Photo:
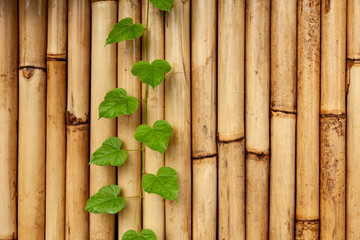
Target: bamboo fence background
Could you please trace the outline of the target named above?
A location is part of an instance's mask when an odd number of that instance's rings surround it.
[[[126,149],[140,149],[140,144],[132,137],[141,120],[141,109],[132,115],[119,117],[115,120],[98,119],[98,106],[108,91],[116,87],[126,88],[128,94],[140,99],[143,92],[139,80],[129,72],[133,64],[145,57],[144,38],[105,46],[106,37],[116,22],[127,16],[145,24],[146,0],[30,0],[0,0],[0,240],[49,240],[118,240],[126,230],[137,229],[139,210],[143,208],[142,227],[153,229],[160,240],[195,239],[240,239],[360,239],[360,20],[360,0],[175,0],[171,12],[165,15],[152,6],[149,12],[149,60],[164,58],[171,64],[172,70],[158,88],[149,91],[148,124],[163,118],[172,124],[174,131],[164,156],[146,148],[145,172],[155,172],[160,166],[170,166],[178,171],[180,192],[178,203],[166,200],[152,194],[145,194],[141,207],[137,198],[129,198],[125,208],[117,215],[94,215],[84,211],[87,199],[103,185],[118,184],[124,197],[137,196],[140,188],[141,164],[140,152],[130,151],[126,164],[119,168],[88,165],[91,154],[110,136],[119,136]]]

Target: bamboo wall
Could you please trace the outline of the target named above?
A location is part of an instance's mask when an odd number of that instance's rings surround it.
[[[120,239],[125,231],[136,228],[142,208],[142,227],[154,230],[159,240],[213,240],[341,239],[360,240],[360,20],[360,0],[175,0],[171,12],[166,14],[149,5],[149,51],[145,50],[145,38],[104,46],[108,33],[119,20],[129,17],[145,25],[147,12],[146,0],[17,0],[0,0],[0,240],[18,239],[23,240],[105,240]],[[145,148],[145,172],[155,172],[160,166],[169,166],[178,171],[179,202],[165,200],[153,194],[145,194],[141,207],[137,198],[128,198],[125,208],[117,215],[97,215],[84,212],[86,200],[104,185],[119,184],[123,198],[135,196],[139,193],[141,173],[141,157],[138,151],[129,152],[127,163],[120,167],[87,165],[91,155],[107,137],[117,136],[123,141],[125,149],[139,149],[140,145],[133,137],[135,129],[141,122],[141,109],[132,115],[98,120],[98,107],[106,92],[116,87],[125,88],[130,95],[140,99],[144,93],[139,80],[129,72],[133,64],[147,56],[151,59],[165,58],[173,67],[163,83],[154,90],[149,90],[147,115],[149,124],[159,119],[166,119],[175,128],[164,156]]]

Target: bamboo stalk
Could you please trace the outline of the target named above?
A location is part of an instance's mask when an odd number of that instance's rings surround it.
[[[166,60],[172,65],[172,72],[166,75],[165,86],[165,118],[172,126],[174,130],[165,154],[165,165],[173,168],[177,171],[178,177],[179,191],[178,202],[170,201],[165,201],[165,213],[166,239],[173,240],[191,240],[191,123],[191,98],[190,93],[191,89],[190,68],[190,1],[175,0],[171,12],[167,15],[168,27],[165,28],[165,52]]]
[[[296,100],[296,27],[297,21],[296,17],[297,5],[297,0],[287,1],[276,0],[271,2],[271,90],[271,141],[270,194],[269,239],[294,239],[295,207],[295,162]]]
[[[217,167],[216,124],[216,33],[217,9],[215,0],[210,1],[200,0],[192,3],[191,8],[191,41],[192,47],[191,56],[192,86],[191,84],[192,104],[192,143],[193,184],[192,215],[193,219],[192,234],[194,240],[201,239],[216,239],[217,196]]]
[[[350,59],[360,60],[360,46],[359,42],[360,36],[360,24],[357,18],[358,14],[360,10],[360,1],[358,0],[347,0],[347,40],[348,38],[347,45],[347,57]]]
[[[268,217],[269,153],[269,99],[270,57],[269,34],[270,26],[269,22],[270,18],[270,1],[251,0],[246,3],[246,96],[245,100],[246,108],[245,122],[246,128],[246,187],[246,239],[267,239],[268,235]]]
[[[66,178],[66,239],[74,239],[78,240],[85,239],[89,239],[88,218],[88,213],[84,211],[85,206],[88,198],[88,186],[89,138],[89,116],[89,85],[90,63],[90,2],[85,0],[79,1],[68,1],[68,81],[67,104],[67,127]]]
[[[46,65],[45,61],[46,51],[46,18],[47,6],[45,1],[37,1],[27,2],[23,0],[19,2],[19,39],[20,43],[19,60],[20,69],[19,74],[19,151],[18,162],[19,166],[18,183],[18,239],[44,239],[45,233],[45,136],[45,106],[46,76],[45,69]]]
[[[139,99],[141,98],[141,87],[139,79],[131,74],[131,68],[136,62],[140,60],[140,39],[130,40],[118,44],[118,63],[117,67],[118,77],[118,87],[125,88],[129,96],[133,96]],[[118,168],[118,184],[120,187],[124,197],[138,196],[140,190],[141,168],[141,151],[132,151],[128,153],[128,158],[124,165]],[[134,138],[134,132],[141,122],[141,109],[140,106],[134,114],[128,116],[122,115],[118,117],[118,136],[123,142],[124,149],[140,149],[141,145]],[[138,198],[130,198],[126,200],[126,206],[118,215],[118,239],[122,238],[123,233],[130,229],[137,230],[137,226],[139,218],[139,213],[140,207]],[[141,12],[139,0],[133,0],[129,1],[118,1],[118,21],[126,17],[132,17],[135,22],[140,22],[140,14]]]
[[[346,0],[339,1],[322,1],[321,38],[321,90],[320,121],[320,224],[320,235],[321,239],[345,239],[345,174],[346,168],[345,145],[346,113],[345,98],[345,68],[346,46]]]
[[[116,119],[99,119],[98,107],[103,100],[106,93],[116,87],[116,45],[112,44],[104,48],[105,37],[110,32],[117,21],[117,1],[92,1],[91,5],[92,9],[91,50],[91,102],[92,106],[90,114],[91,121],[90,128],[90,154],[94,153],[108,137],[116,136]],[[115,216],[108,214],[90,214],[90,222],[89,229],[90,239],[115,239]],[[102,166],[90,165],[90,195],[94,195],[102,186],[116,184],[116,168],[112,166]]]
[[[66,62],[67,22],[67,1],[63,0],[52,0],[48,2],[48,16],[47,71],[47,102],[46,141],[46,222],[45,237],[50,240],[61,239],[65,239],[65,168],[66,146],[65,116],[66,108]]]
[[[218,65],[218,138],[220,142],[219,147],[219,225],[219,239],[245,239],[245,171],[244,110],[244,83],[245,51],[244,47],[245,33],[245,0],[237,1],[220,1],[218,12],[219,17],[218,22],[219,27],[218,42],[218,54],[219,58]]]
[[[17,235],[16,215],[16,187],[17,183],[16,179],[17,163],[17,132],[18,92],[17,68],[18,62],[18,20],[17,1],[9,1],[0,1],[0,87],[1,91],[0,98],[0,180],[0,227],[0,238],[5,240],[16,239]]]
[[[296,179],[296,239],[319,239],[319,121],[320,69],[320,0],[302,0],[298,2],[298,11],[297,72],[298,76],[297,85],[297,126]]]

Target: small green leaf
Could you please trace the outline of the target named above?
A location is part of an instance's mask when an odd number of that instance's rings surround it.
[[[107,39],[106,42],[105,46],[112,43],[116,42],[120,42],[126,40],[132,40],[138,38],[143,34],[144,28],[142,24],[138,23],[133,24],[133,19],[131,18],[125,18],[116,23],[114,27],[109,34]]]
[[[177,180],[177,174],[175,170],[169,167],[161,167],[158,171],[156,176],[152,174],[148,174],[143,177],[142,182],[143,188],[146,192],[151,193],[155,193],[162,197],[166,199],[177,201],[178,198],[179,188]]]
[[[119,186],[115,185],[106,185],[108,186],[103,186],[97,193],[90,197],[90,198],[87,202],[85,209],[86,211],[97,214],[105,213],[114,214],[122,210],[125,205],[125,199],[121,197],[117,196],[120,194],[120,190]]]
[[[174,2],[174,0],[150,0],[151,3],[157,8],[161,10],[170,12],[170,10]]]
[[[167,121],[163,120],[159,120],[154,123],[152,129],[149,125],[143,124],[138,127],[137,128],[135,132],[135,139],[140,142],[144,143],[151,149],[155,151],[159,151],[162,155],[166,149],[172,133],[173,129],[171,126]]]
[[[100,166],[104,166],[109,164],[115,166],[120,166],[125,163],[126,160],[128,155],[127,156],[127,151],[123,149],[120,149],[122,142],[119,138],[115,137],[111,137],[107,139],[106,139],[100,148],[97,149],[93,154],[89,163],[90,164],[94,164]]]
[[[114,118],[120,115],[120,114],[124,114],[128,115],[133,113],[137,110],[138,106],[138,100],[134,97],[131,96],[127,97],[127,93],[125,89],[119,88],[115,88],[107,93],[103,102],[102,101],[99,107],[99,118],[103,118],[102,117],[110,119]]]
[[[165,73],[168,73],[171,69],[171,68],[170,64],[166,61],[161,59],[156,59],[158,60],[154,60],[151,64],[149,62],[145,61],[140,61],[135,64],[132,68],[131,71],[134,76],[139,76],[140,80],[144,83],[148,84],[154,88],[160,84],[163,80],[165,77]]]
[[[139,235],[136,231],[132,230],[130,230],[124,233],[122,237],[122,240],[157,240],[157,238],[155,234],[152,230],[148,229],[143,229]]]

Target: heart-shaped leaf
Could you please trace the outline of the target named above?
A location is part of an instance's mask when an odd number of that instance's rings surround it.
[[[99,191],[88,199],[85,209],[86,211],[97,214],[105,213],[114,214],[122,210],[125,205],[125,199],[121,197],[117,196],[120,194],[120,190],[119,186],[115,185],[106,185],[108,186],[103,186]]]
[[[170,10],[174,2],[174,0],[150,0],[151,3],[157,8],[161,10],[170,12]]]
[[[102,117],[110,119],[114,118],[120,115],[120,114],[124,114],[128,115],[133,113],[137,110],[138,106],[138,101],[135,97],[129,96],[128,98],[126,90],[122,88],[115,88],[107,93],[103,102],[102,101],[99,107],[99,118],[103,118]]]
[[[128,155],[127,156],[127,151],[123,149],[120,149],[122,142],[119,138],[115,137],[111,137],[107,139],[106,139],[100,148],[97,149],[93,154],[89,163],[90,164],[94,164],[100,166],[104,166],[109,164],[115,166],[120,166],[125,163],[126,160]]]
[[[173,169],[169,167],[161,167],[158,171],[156,176],[152,174],[148,174],[143,177],[142,180],[142,185],[144,190],[148,193],[153,193],[157,194],[163,198],[171,200],[177,201],[178,198],[179,188],[177,180],[177,172]]]
[[[136,231],[132,230],[130,230],[124,233],[122,237],[122,240],[157,240],[157,238],[155,234],[152,230],[148,229],[143,229],[139,235]]]
[[[133,24],[133,19],[131,18],[125,18],[116,23],[114,27],[109,34],[107,39],[106,42],[105,46],[112,43],[116,42],[120,42],[126,40],[132,40],[138,38],[143,34],[144,28],[142,24],[138,23]]]
[[[156,59],[158,60],[154,60],[151,64],[149,62],[145,61],[140,61],[135,64],[132,68],[131,71],[134,76],[139,76],[140,80],[144,83],[148,84],[154,88],[157,86],[163,81],[165,77],[165,73],[168,73],[171,69],[171,68],[170,64],[166,61],[161,59]]]
[[[135,139],[140,142],[144,143],[151,149],[155,151],[159,151],[162,155],[166,149],[172,133],[173,129],[169,123],[167,121],[163,120],[159,120],[154,123],[153,127],[148,126],[150,125],[143,124],[138,127],[137,128],[135,132]]]

